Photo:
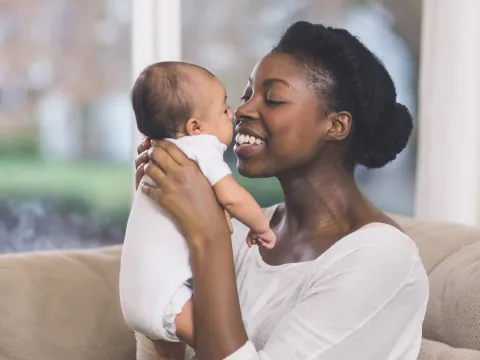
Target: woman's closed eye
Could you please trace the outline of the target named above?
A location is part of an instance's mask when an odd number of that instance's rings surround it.
[[[268,99],[265,99],[265,104],[266,102],[267,106],[272,106],[270,107],[277,106],[284,104],[286,103],[283,101],[274,100],[270,99],[266,98]]]
[[[264,99],[266,100],[264,100],[267,106],[278,106],[286,103],[285,101],[275,100],[267,98]],[[242,104],[248,101],[249,101],[250,97],[248,94],[246,94],[242,96],[240,100],[241,100]]]

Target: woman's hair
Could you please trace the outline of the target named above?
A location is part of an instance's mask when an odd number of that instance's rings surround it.
[[[309,73],[310,85],[326,103],[327,111],[349,111],[352,116],[352,125],[346,157],[346,165],[352,170],[358,163],[369,168],[379,168],[391,161],[405,148],[413,127],[412,116],[404,105],[397,103],[394,83],[381,61],[356,38],[346,30],[300,21],[290,26],[272,52],[276,53],[285,53],[291,55],[297,62],[305,67]]]

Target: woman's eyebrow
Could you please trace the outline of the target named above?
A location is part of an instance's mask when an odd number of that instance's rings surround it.
[[[263,87],[267,87],[272,85],[277,82],[281,83],[291,89],[295,91],[297,90],[289,83],[287,81],[280,78],[267,78],[263,80]],[[249,77],[248,81],[251,86],[253,82],[251,77]]]
[[[266,78],[268,79],[264,79],[263,84],[264,87],[269,86],[277,82],[281,83],[285,85],[290,88],[293,87],[288,82],[282,79],[278,78]]]

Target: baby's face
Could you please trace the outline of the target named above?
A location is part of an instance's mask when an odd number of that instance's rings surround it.
[[[209,79],[208,83],[204,88],[206,95],[207,103],[205,104],[206,108],[206,115],[205,122],[206,132],[209,134],[214,135],[224,144],[228,146],[232,142],[233,134],[233,115],[231,109],[227,106],[226,99],[226,92],[224,86],[217,78],[213,79]]]

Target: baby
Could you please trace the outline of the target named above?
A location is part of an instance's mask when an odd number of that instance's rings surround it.
[[[195,161],[213,188],[219,202],[225,209],[230,228],[229,214],[251,229],[247,239],[248,246],[256,244],[269,248],[274,247],[275,237],[263,212],[252,196],[235,181],[222,156],[232,140],[233,132],[232,113],[226,104],[225,88],[217,78],[204,68],[190,64],[178,62],[162,62],[147,67],[138,78],[132,90],[132,102],[139,131],[152,140],[152,147],[158,140],[165,139],[174,143],[190,159]],[[135,195],[127,226],[121,262],[120,279],[120,296],[123,314],[128,325],[134,330],[144,334],[154,340],[179,341],[176,333],[175,320],[192,295],[191,273],[188,248],[184,238],[166,212],[138,189]],[[142,180],[151,183],[151,179],[146,176]],[[260,141],[251,136],[248,141]]]

